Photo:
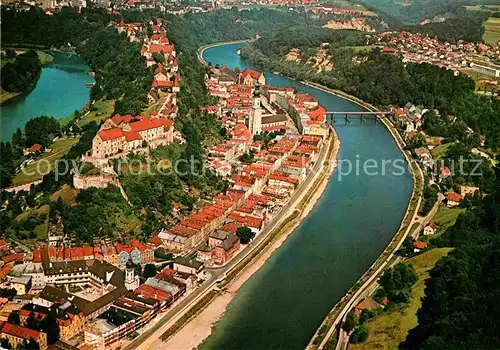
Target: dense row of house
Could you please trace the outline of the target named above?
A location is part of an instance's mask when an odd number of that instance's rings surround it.
[[[399,32],[386,32],[375,35],[374,43],[381,46],[384,53],[391,54],[402,58],[404,62],[427,63],[452,70],[457,76],[459,73],[459,69],[471,67],[471,69],[493,77],[500,77],[500,67],[492,64],[485,63],[477,63],[477,57],[500,57],[500,49],[498,46],[488,45],[481,43],[469,43],[461,41],[454,43],[443,42],[435,38],[425,35],[403,31]]]
[[[293,192],[306,177],[307,172],[316,161],[324,140],[329,134],[329,129],[326,123],[326,111],[317,101],[308,95],[295,92],[293,88],[276,88],[266,85],[266,78],[261,72],[251,69],[236,73],[226,67],[216,68],[212,67],[206,77],[206,82],[209,93],[219,98],[216,105],[201,107],[202,111],[215,115],[227,132],[228,137],[221,143],[208,149],[207,165],[228,181],[231,186],[226,193],[216,195],[211,202],[203,206],[200,210],[185,217],[176,225],[160,232],[159,236],[164,246],[175,252],[190,252],[197,251],[197,259],[207,264],[223,265],[237,254],[241,246],[237,231],[241,227],[249,228],[254,234],[259,234],[280,207],[284,205]],[[259,134],[273,132],[274,138],[268,143],[254,140]],[[254,159],[246,164],[237,159],[249,151]],[[297,126],[292,119],[289,111],[293,111],[297,116],[295,120],[304,133],[299,134]]]

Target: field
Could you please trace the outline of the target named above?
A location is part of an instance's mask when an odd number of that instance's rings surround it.
[[[53,193],[49,198],[53,201],[57,201],[60,197],[67,204],[72,206],[77,204],[76,203],[76,197],[78,193],[78,190],[71,188],[69,185],[65,184],[57,191]]]
[[[37,161],[25,167],[25,169],[15,175],[12,185],[15,186],[39,180],[42,178],[41,174],[47,174],[54,166],[54,162],[60,158],[69,151],[69,149],[79,141],[79,138],[74,138],[70,139],[61,139],[54,142],[52,146],[52,151],[48,153],[43,153]]]
[[[445,143],[433,148],[431,151],[430,151],[434,159],[442,159],[446,153],[446,152],[448,149],[453,143]]]
[[[94,121],[98,124],[102,121],[112,116],[114,109],[115,100],[99,100],[94,103],[95,111],[92,111],[82,117],[78,124],[81,127],[93,121]],[[62,119],[57,120],[63,127],[73,120],[74,115],[72,114]],[[88,102],[82,110],[88,110]]]
[[[372,50],[375,46],[371,45],[368,45],[364,46],[350,46],[347,48],[353,49],[357,54],[357,52],[368,51]]]
[[[409,304],[390,312],[384,313],[366,323],[369,329],[369,336],[367,341],[361,344],[350,344],[348,348],[354,350],[365,349],[397,349],[399,343],[405,339],[409,330],[415,327],[418,323],[416,313],[421,305],[421,299],[424,295],[425,284],[424,282],[428,277],[428,272],[436,263],[441,257],[449,253],[450,248],[435,248],[408,260],[414,267],[419,277],[419,279],[412,288],[412,298]]]
[[[461,208],[449,208],[442,204],[441,204],[436,214],[433,219],[433,220],[439,227],[437,234],[430,237],[436,237],[436,235],[443,233],[446,229],[454,225],[459,215],[467,209]]]
[[[44,205],[36,209],[30,209],[25,211],[16,217],[15,219],[19,221],[28,219],[28,218],[42,215],[48,213],[49,209],[49,205]],[[48,218],[41,223],[34,228],[32,232],[36,235],[36,239],[47,239],[48,222]],[[21,231],[28,236],[29,231]],[[34,236],[30,238],[35,238]]]
[[[500,5],[466,5],[468,6],[464,6],[467,10],[474,11],[479,11],[479,10],[483,11],[487,10],[494,11],[500,11]]]
[[[491,17],[484,23],[485,29],[485,31],[483,35],[483,40],[488,44],[492,43],[493,42],[500,42],[500,18],[495,18]]]

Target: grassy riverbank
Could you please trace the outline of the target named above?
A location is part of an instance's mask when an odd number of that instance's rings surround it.
[[[51,152],[43,153],[41,157],[34,162],[28,165],[22,170],[16,174],[12,181],[12,186],[16,186],[43,179],[43,174],[48,174],[54,167],[55,162],[70,150],[72,146],[76,144],[79,140],[79,138],[73,138],[69,139],[61,139],[57,140],[53,143]]]
[[[410,232],[413,220],[420,206],[423,189],[423,175],[419,166],[412,161],[412,157],[409,151],[404,150],[405,143],[391,122],[385,118],[379,119],[386,127],[393,137],[396,143],[405,157],[406,161],[410,165],[414,183],[412,194],[406,212],[399,229],[389,244],[370,268],[361,277],[358,281],[332,309],[318,329],[308,346],[309,349],[316,349],[323,341],[328,331],[337,320],[339,315],[349,302],[356,294],[362,286],[375,277],[374,273],[380,273],[380,269],[388,263],[389,259],[395,250],[399,247]],[[304,84],[338,96],[349,100],[371,111],[379,111],[376,107],[344,92],[328,88],[315,83],[305,82]],[[336,343],[335,332],[326,343],[325,348],[328,349],[335,346]]]
[[[439,259],[449,253],[453,249],[449,248],[436,248],[416,256],[407,260],[414,268],[418,276],[418,281],[412,286],[412,297],[408,304],[403,304],[399,305],[394,309],[388,312],[384,312],[378,316],[366,322],[369,332],[369,336],[366,342],[359,344],[350,344],[348,348],[354,350],[375,349],[397,349],[398,345],[405,339],[409,331],[415,327],[418,323],[416,314],[422,303],[422,299],[424,295],[425,281],[429,276],[429,272],[434,266]]]
[[[208,302],[205,297],[193,307],[199,312],[185,321],[185,328],[177,323],[173,326],[181,332],[175,335],[170,328],[161,336],[162,340],[168,340],[167,347],[175,348],[184,341],[185,334],[197,334],[190,341],[189,347],[197,346],[211,334],[211,329],[200,320],[210,320],[213,325],[225,311],[230,302],[241,286],[262,267],[267,260],[281,245],[310,211],[321,196],[325,188],[329,178],[336,164],[336,159],[340,145],[338,138],[334,132],[330,140],[322,169],[313,180],[308,190],[300,194],[301,198],[297,204],[287,210],[288,215],[254,250],[237,265],[217,287],[222,293],[212,294],[212,298]],[[224,298],[215,300],[217,296]],[[167,339],[173,335],[172,339]]]

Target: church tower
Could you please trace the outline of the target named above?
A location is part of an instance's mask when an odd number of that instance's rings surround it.
[[[262,111],[260,97],[259,85],[257,83],[254,89],[253,104],[249,114],[249,130],[252,135],[256,135],[262,133]]]
[[[127,268],[125,271],[125,286],[128,290],[132,290],[132,291],[138,288],[140,283],[139,282],[139,276],[135,274],[135,270],[132,268]]]

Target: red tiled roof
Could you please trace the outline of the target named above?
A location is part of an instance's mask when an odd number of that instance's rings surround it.
[[[149,52],[154,53],[172,53],[176,50],[175,49],[174,45],[156,45],[154,44],[149,46]]]
[[[136,122],[130,123],[130,128],[131,126],[132,131],[138,132],[151,129],[158,128],[164,126],[165,126],[169,127],[173,125],[173,121],[165,118],[151,119],[147,118],[143,118],[142,120]]]
[[[238,226],[236,224],[232,223],[228,223],[220,227],[220,230],[229,232],[234,233],[236,233]]]
[[[451,192],[447,194],[447,200],[449,201],[460,202],[463,198],[464,197],[460,194],[453,192]]]
[[[87,246],[89,247],[83,247],[83,250],[84,256],[92,256],[94,255],[94,251],[93,247]]]
[[[42,262],[42,258],[41,256],[42,254],[41,249],[35,249],[33,252],[33,261],[36,262]]]
[[[21,253],[12,253],[14,254],[10,254],[3,257],[2,260],[5,264],[16,261],[21,261],[21,263],[24,259],[24,255]]]
[[[135,117],[131,115],[126,115],[122,116],[118,114],[115,114],[111,119],[113,122],[114,123],[117,125],[121,124],[122,122],[129,123],[135,119]]]
[[[255,79],[259,79],[261,75],[261,72],[259,72],[250,68],[246,68],[242,73],[242,76],[245,77],[249,75],[253,78]]]
[[[0,327],[0,333],[3,333],[14,336],[18,338],[29,340],[32,338],[36,340],[38,340],[41,333],[37,331],[24,327],[13,324],[12,323],[4,322]]]
[[[36,152],[40,150],[42,146],[40,144],[37,143],[33,144],[29,149],[28,147],[28,152],[32,153],[35,152]]]
[[[13,267],[13,265],[11,264],[10,264],[3,266],[0,270],[0,280],[5,278],[10,271]]]
[[[110,128],[112,129],[107,129],[99,131],[98,134],[103,141],[106,141],[115,139],[120,138],[124,136],[121,129],[117,128]]]
[[[142,138],[140,134],[138,132],[134,131],[123,131],[123,135],[125,136],[125,140],[128,142],[130,142],[136,140],[142,140]]]
[[[322,122],[325,121],[326,117],[326,109],[320,105],[318,107],[308,113],[309,118],[314,121],[318,121]]]
[[[134,292],[145,297],[152,298],[161,302],[166,301],[164,300],[171,301],[173,298],[168,292],[143,284],[138,288],[134,290]]]
[[[162,243],[161,239],[157,236],[153,236],[149,239],[149,243],[153,244],[156,247],[160,246]]]
[[[83,258],[84,254],[83,248],[81,247],[74,247],[72,248],[71,249],[71,259],[74,260],[79,258]]]
[[[425,249],[427,247],[427,243],[422,241],[417,241],[413,243],[413,246],[418,249]]]

